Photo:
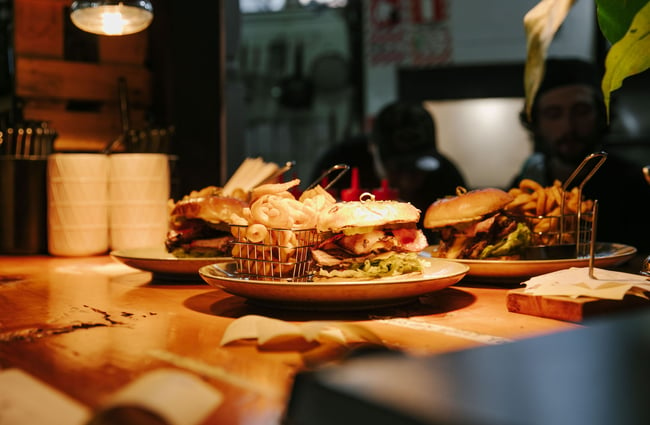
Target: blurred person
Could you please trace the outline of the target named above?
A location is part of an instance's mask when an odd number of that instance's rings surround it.
[[[437,150],[437,137],[434,117],[421,103],[396,101],[383,107],[374,119],[371,134],[358,136],[333,147],[322,156],[317,163],[312,174],[315,180],[325,170],[334,164],[343,163],[359,169],[360,187],[370,190],[380,187],[382,179],[386,179],[390,187],[398,191],[399,200],[410,202],[421,210],[421,222],[428,207],[437,199],[456,194],[456,187],[466,187],[465,179],[456,164]],[[334,186],[338,188],[350,187],[350,172]],[[432,234],[427,234],[431,241]]]
[[[548,59],[543,80],[532,104],[530,119],[524,110],[520,116],[522,124],[529,130],[534,149],[533,154],[525,160],[520,172],[511,183],[514,188],[524,178],[532,179],[545,186],[551,186],[556,179],[565,182],[571,174],[587,155],[600,151],[608,130],[606,111],[600,84],[601,78],[594,65],[578,59]],[[627,243],[638,248],[648,247],[650,236],[645,230],[650,203],[650,186],[645,182],[641,167],[609,152],[608,157],[601,167],[584,186],[583,195],[589,199],[597,199],[599,203],[598,220],[596,231],[598,241]]]
[[[374,120],[370,141],[370,146],[379,176],[388,180],[390,186],[398,191],[400,199],[411,203],[421,210],[423,218],[427,208],[438,199],[455,194],[458,186],[466,187],[466,181],[456,164],[437,150],[437,136],[434,116],[420,102],[402,102],[398,101],[390,104],[381,109]]]

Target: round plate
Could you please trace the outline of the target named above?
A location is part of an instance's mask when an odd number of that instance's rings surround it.
[[[199,280],[198,271],[201,267],[215,263],[232,261],[232,257],[210,257],[188,258],[178,258],[169,253],[163,247],[153,247],[149,248],[143,248],[119,250],[111,251],[110,256],[129,266],[143,271],[152,272],[155,278],[166,280]]]
[[[410,302],[425,294],[443,289],[460,281],[469,270],[468,266],[451,261],[439,259],[426,259],[429,263],[422,274],[413,273],[401,276],[364,280],[344,279],[340,278],[320,279],[310,282],[295,282],[252,280],[236,277],[231,274],[235,269],[235,262],[204,266],[199,269],[199,274],[208,284],[232,294],[244,297],[255,303],[291,309],[343,310],[382,307]]]
[[[589,263],[589,257],[546,260],[474,260],[464,259],[450,260],[469,266],[470,270],[467,275],[474,280],[481,280],[496,281],[505,280],[509,283],[516,279],[528,278],[534,276],[572,267],[587,267]],[[595,249],[594,266],[604,268],[617,266],[624,263],[633,257],[637,251],[636,247],[614,243],[597,243]],[[436,247],[430,247],[426,252],[436,252]]]

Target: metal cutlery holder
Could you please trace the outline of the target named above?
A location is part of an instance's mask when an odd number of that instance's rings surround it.
[[[16,126],[0,128],[0,254],[30,255],[47,253],[47,199],[46,184],[47,156],[52,152],[57,133],[45,122],[29,122]]]
[[[54,142],[57,137],[57,132],[49,126],[47,122],[37,122],[33,123],[26,123],[11,127],[0,129],[0,156],[7,156],[15,158],[37,158],[44,157],[52,153],[54,146]]]
[[[47,253],[47,201],[46,180],[47,160],[45,156],[32,156],[25,158],[20,158],[8,155],[0,155],[0,254],[30,255]]]

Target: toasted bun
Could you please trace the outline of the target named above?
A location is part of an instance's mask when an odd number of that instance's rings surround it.
[[[379,227],[404,223],[417,223],[420,217],[420,211],[410,203],[394,201],[350,201],[346,202],[339,202],[320,213],[317,226],[319,231],[328,231],[337,232],[347,228],[362,227]]]
[[[198,218],[213,223],[230,223],[232,214],[242,215],[243,208],[247,206],[247,203],[237,198],[217,196],[211,196],[207,197],[201,197],[184,199],[176,203],[170,214],[172,218],[181,216],[189,219]]]
[[[508,204],[514,199],[512,195],[499,189],[493,188],[488,188],[471,191],[455,197],[445,198],[439,200],[430,205],[425,214],[423,225],[426,228],[436,228],[468,222],[477,220],[484,216],[500,210]]]

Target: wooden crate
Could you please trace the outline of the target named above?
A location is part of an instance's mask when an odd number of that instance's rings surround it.
[[[96,64],[49,59],[32,59],[19,56],[16,60],[16,95],[22,98],[36,98],[104,102],[117,102],[119,98],[118,93],[118,79],[123,76],[127,82],[129,100],[132,104],[140,106],[148,106],[151,101],[150,73],[146,68],[132,65],[112,64]]]
[[[97,50],[90,56],[96,56],[96,61],[88,62],[66,59],[66,37],[70,36],[69,0],[15,0],[14,11],[15,30],[14,35],[15,61],[15,94],[23,106],[22,113],[24,120],[47,121],[59,134],[55,148],[59,150],[98,150],[121,133],[118,80],[122,76],[127,82],[131,127],[141,128],[146,125],[145,118],[152,101],[151,86],[152,82],[151,73],[145,66],[148,44],[148,35],[146,31],[126,36],[98,36],[78,32]]]
[[[60,135],[56,142],[56,149],[65,151],[76,150],[101,150],[106,144],[119,136],[122,130],[118,105],[112,104],[102,104],[101,110],[89,112],[70,110],[65,102],[37,100],[25,101],[23,109],[25,115],[36,121],[47,121],[49,126],[60,132],[60,129],[65,129],[65,133]],[[146,119],[146,109],[131,109],[130,114],[131,122],[137,127],[144,127]]]

